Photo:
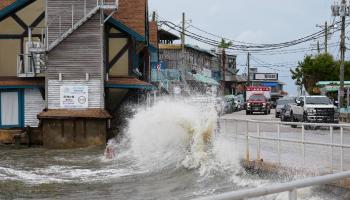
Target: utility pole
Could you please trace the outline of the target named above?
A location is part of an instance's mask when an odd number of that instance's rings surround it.
[[[320,45],[318,40],[317,42],[317,51],[319,55],[320,53]]]
[[[341,56],[340,73],[340,82],[339,95],[340,101],[339,99],[340,108],[343,108],[344,104],[344,71],[345,53],[346,49],[345,42],[345,26],[346,16],[344,15],[342,16],[341,29],[341,42],[340,46],[341,50]],[[342,0],[342,5],[345,5],[345,10],[346,8],[346,0]]]
[[[187,87],[186,80],[185,63],[185,12],[183,12],[182,15],[182,24],[181,41],[181,49],[182,47],[181,56],[181,64],[182,62],[181,69],[181,74],[183,83],[185,83],[185,87]]]
[[[222,77],[223,75],[222,80],[222,94],[225,95],[226,81],[226,57],[225,48],[222,48],[221,62],[222,64]]]
[[[250,86],[250,54],[248,51],[247,58],[247,63],[248,73],[247,82],[247,86]]]
[[[325,39],[324,43],[325,47],[325,52],[327,55],[328,51],[328,25],[326,20],[325,23]]]
[[[182,28],[181,39],[182,51],[182,55],[184,59],[185,49],[185,19],[186,21],[185,17],[185,13],[183,11],[182,16]]]
[[[346,49],[345,42],[345,31],[346,17],[350,15],[348,6],[347,8],[347,4],[346,0],[341,0],[341,4],[340,5],[338,4],[332,5],[332,15],[336,17],[336,16],[340,16],[341,18],[341,36],[340,49],[341,55],[340,72],[339,76],[340,82],[340,87],[338,92],[339,104],[339,108],[343,108],[344,104],[344,71],[345,53]]]
[[[328,52],[328,25],[327,21],[325,21],[325,25],[324,26],[322,25],[317,25],[315,26],[321,28],[325,30],[324,41],[324,47],[326,55]],[[318,49],[320,49],[319,46]]]

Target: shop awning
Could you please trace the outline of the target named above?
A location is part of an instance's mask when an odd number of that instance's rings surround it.
[[[154,87],[152,84],[145,82],[133,77],[110,77],[108,81],[107,80],[105,86],[106,88],[125,89],[140,89],[151,90],[155,89],[155,85]]]
[[[215,80],[209,77],[204,76],[200,74],[192,74],[195,81],[196,81],[210,85],[219,86],[220,84]]]

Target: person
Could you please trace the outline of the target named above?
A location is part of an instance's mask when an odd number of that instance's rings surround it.
[[[111,146],[107,146],[105,152],[105,157],[108,159],[113,159],[115,157],[115,153],[113,148]]]

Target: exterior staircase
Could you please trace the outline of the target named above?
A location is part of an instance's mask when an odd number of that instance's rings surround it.
[[[23,66],[23,59],[24,61],[23,55],[20,55],[17,63],[18,66],[17,71],[18,77],[34,77],[39,70],[46,69],[46,53],[51,51],[80,27],[86,23],[90,19],[100,10],[114,10],[107,19],[117,10],[118,6],[118,0],[97,0],[97,4],[94,8],[84,15],[80,20],[73,24],[69,29],[59,36],[59,37],[49,44],[47,37],[45,43],[43,40],[40,45],[34,45],[34,42],[31,41],[32,35],[31,27],[29,29],[28,34],[29,42],[30,44],[28,48],[29,58],[36,58],[40,64],[38,68],[36,65],[30,66]],[[46,37],[48,34],[48,30],[46,27]]]

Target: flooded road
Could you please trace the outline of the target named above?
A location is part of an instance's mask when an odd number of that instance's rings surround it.
[[[104,155],[105,148],[98,148],[67,150],[49,150],[42,148],[19,148],[4,146],[0,146],[0,199],[130,199],[135,200],[142,199],[187,199],[247,188],[259,187],[289,180],[295,177],[276,177],[249,174],[240,166],[243,150],[232,138],[230,134],[221,133],[217,126],[217,118],[215,113],[210,110],[206,111],[184,103],[161,102],[150,109],[139,110],[135,116],[130,120],[124,134],[111,142],[116,155],[113,159],[106,159]],[[333,188],[313,188],[300,191],[298,195],[302,199],[347,199],[347,191]],[[267,197],[267,199],[287,199],[286,193]]]

